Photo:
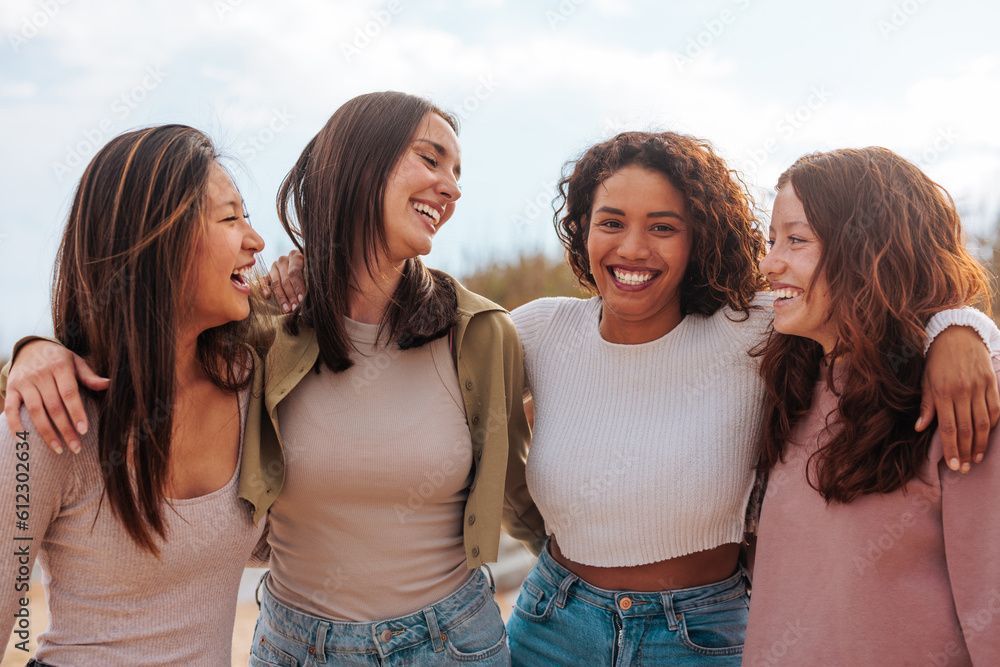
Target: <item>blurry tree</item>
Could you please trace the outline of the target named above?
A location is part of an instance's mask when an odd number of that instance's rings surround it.
[[[562,258],[554,258],[540,252],[522,255],[511,261],[493,261],[483,266],[470,275],[464,277],[461,281],[467,288],[492,300],[508,309],[512,309],[537,298],[549,296],[587,296],[577,281],[570,268]]]

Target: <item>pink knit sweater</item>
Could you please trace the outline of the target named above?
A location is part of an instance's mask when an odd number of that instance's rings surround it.
[[[836,399],[823,382],[818,383],[811,410],[793,432],[785,462],[772,471],[760,521],[749,626],[744,654],[744,665],[1000,665],[1000,519],[995,510],[1000,484],[1000,429],[993,430],[988,457],[965,477],[949,470],[943,462],[940,439],[934,438],[922,479],[912,480],[905,492],[864,496],[849,504],[828,504],[806,481],[806,460],[821,445],[825,416],[837,407]],[[994,356],[994,368],[1000,370],[1000,358]]]
[[[227,485],[211,493],[194,499],[176,500],[165,511],[169,539],[161,545],[160,559],[135,546],[111,511],[106,498],[98,513],[102,492],[96,426],[83,438],[81,454],[55,455],[39,438],[24,408],[21,417],[29,433],[26,440],[10,432],[4,419],[0,420],[0,628],[19,643],[28,637],[27,586],[36,555],[41,565],[51,619],[49,628],[38,637],[37,659],[56,665],[200,665],[216,667],[229,664],[238,588],[242,572],[264,528],[253,525],[248,504],[237,497],[238,465]],[[242,439],[248,391],[240,395]],[[95,405],[87,400],[90,424],[97,425]]]

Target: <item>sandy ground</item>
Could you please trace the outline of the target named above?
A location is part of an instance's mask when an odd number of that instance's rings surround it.
[[[47,627],[48,619],[41,584],[37,582],[31,585],[32,592],[30,612],[31,618],[31,652],[26,654],[14,648],[15,638],[8,642],[7,649],[0,667],[22,667],[34,652],[36,638]],[[233,637],[232,666],[246,666],[249,658],[249,650],[258,612],[257,606],[252,600],[242,601],[238,605]],[[515,591],[496,596],[505,620],[509,614],[511,605],[516,596]]]

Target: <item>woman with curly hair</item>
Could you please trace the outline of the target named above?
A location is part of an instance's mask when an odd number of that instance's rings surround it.
[[[557,230],[580,283],[597,294],[593,299],[545,298],[522,306],[512,313],[525,350],[526,383],[533,400],[534,430],[527,466],[527,486],[544,520],[550,541],[524,583],[508,626],[514,665],[589,664],[740,664],[748,609],[747,578],[738,563],[757,458],[765,395],[756,360],[747,353],[762,341],[770,321],[770,296],[758,295],[764,284],[757,267],[766,247],[743,186],[707,142],[674,133],[627,132],[588,149],[559,184],[563,202],[557,212]],[[937,307],[961,306],[964,292]]]
[[[766,392],[760,467],[772,477],[761,517],[754,600],[747,641],[747,664],[1000,664],[1000,636],[996,628],[1000,603],[1000,526],[987,505],[1000,489],[1000,463],[994,455],[962,481],[946,466],[940,439],[909,428],[920,407],[919,381],[924,369],[924,323],[934,312],[972,301],[988,302],[988,275],[963,247],[960,219],[948,194],[912,164],[883,147],[806,155],[780,176],[770,229],[771,250],[761,267],[779,297],[774,304],[774,331],[761,353]]]

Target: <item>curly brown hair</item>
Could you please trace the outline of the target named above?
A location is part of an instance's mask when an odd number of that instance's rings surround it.
[[[950,195],[913,164],[884,147],[857,148],[804,155],[779,177],[777,189],[791,187],[804,206],[806,220],[822,243],[822,255],[815,274],[827,277],[831,302],[830,321],[835,324],[838,342],[829,355],[812,339],[772,332],[759,353],[766,392],[760,468],[765,472],[784,459],[794,427],[810,409],[816,382],[823,379],[838,395],[838,411],[828,417],[824,444],[810,459],[809,482],[828,502],[848,503],[865,494],[891,493],[905,486],[925,467],[934,428],[918,433],[912,429],[920,408],[926,322],[938,311],[978,302],[988,311],[988,274],[964,247],[962,225]]]
[[[725,304],[735,311],[747,314],[754,296],[765,284],[757,267],[765,252],[765,238],[757,225],[751,198],[743,182],[706,141],[674,132],[625,132],[586,150],[580,158],[566,163],[558,187],[554,225],[567,254],[567,260],[583,288],[596,293],[597,288],[589,263],[587,248],[590,215],[596,187],[623,167],[636,165],[662,173],[684,196],[692,232],[691,258],[681,288],[680,300],[682,313],[711,315]]]

